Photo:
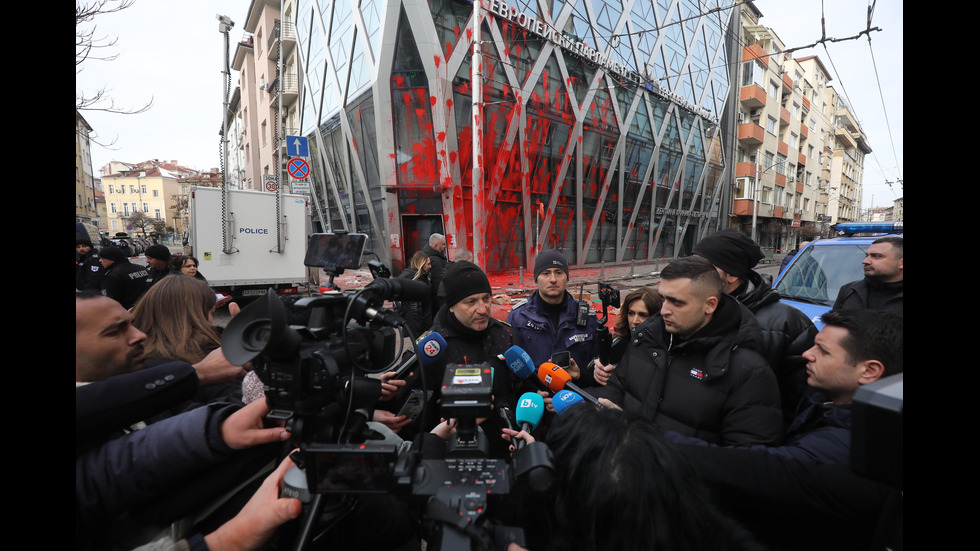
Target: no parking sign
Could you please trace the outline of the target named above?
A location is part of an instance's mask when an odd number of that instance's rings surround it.
[[[292,158],[287,165],[287,170],[292,177],[299,180],[305,179],[309,174],[309,166],[307,162],[300,158]]]

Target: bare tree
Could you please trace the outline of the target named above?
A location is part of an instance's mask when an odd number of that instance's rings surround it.
[[[96,16],[121,11],[131,6],[135,0],[76,0],[76,74],[81,73],[83,64],[87,61],[113,61],[118,55],[109,53],[116,43],[116,38],[97,35],[97,27],[94,23]],[[138,114],[146,111],[152,106],[153,98],[140,108],[132,109],[118,107],[105,86],[90,94],[76,89],[76,110],[95,110],[123,114]]]
[[[154,234],[162,234],[165,230],[165,224],[161,219],[154,218],[139,210],[135,210],[127,219],[128,224],[141,232],[143,236]]]

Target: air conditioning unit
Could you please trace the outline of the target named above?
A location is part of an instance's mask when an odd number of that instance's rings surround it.
[[[761,111],[761,109],[753,109],[750,114],[750,116],[754,117],[759,115]]]
[[[797,80],[794,80],[794,89],[799,89],[801,88],[799,79],[795,79]]]
[[[746,115],[743,111],[739,111],[737,117],[738,122],[740,123],[744,123],[746,119]]]

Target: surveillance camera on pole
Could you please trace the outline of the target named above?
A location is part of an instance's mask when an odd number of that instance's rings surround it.
[[[219,32],[224,33],[229,33],[230,29],[234,27],[235,23],[227,16],[219,14],[216,14],[216,17],[219,21]]]

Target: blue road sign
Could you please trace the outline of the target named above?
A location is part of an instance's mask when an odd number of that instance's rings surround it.
[[[309,157],[308,141],[307,137],[293,136],[286,136],[287,154],[288,156],[297,157]]]
[[[309,165],[304,159],[294,158],[287,163],[287,170],[292,177],[299,180],[305,179],[309,174]]]

